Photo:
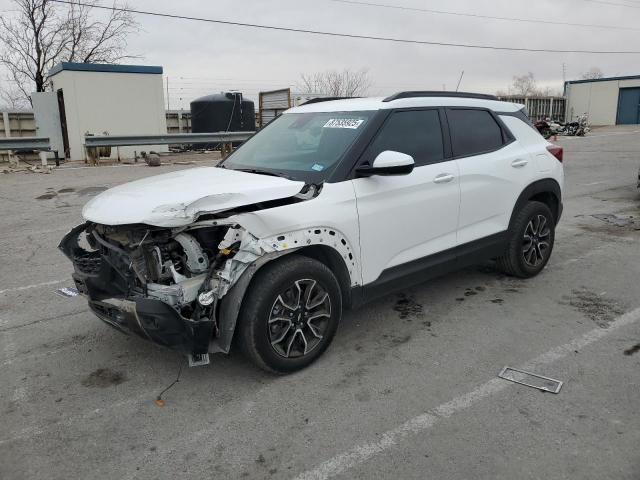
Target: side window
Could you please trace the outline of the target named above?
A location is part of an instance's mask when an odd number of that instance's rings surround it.
[[[416,167],[442,161],[444,157],[443,140],[438,110],[424,110],[400,111],[391,114],[374,140],[367,150],[365,157],[371,163],[380,152],[388,150],[396,151],[410,155],[414,158]]]
[[[476,155],[499,149],[503,144],[503,138],[502,129],[489,112],[484,110],[448,109],[447,114],[451,138],[453,154],[456,157],[463,157]]]

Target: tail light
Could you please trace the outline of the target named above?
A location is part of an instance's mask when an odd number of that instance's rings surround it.
[[[562,163],[563,161],[563,148],[557,145],[551,144],[546,147],[547,149],[558,161]]]

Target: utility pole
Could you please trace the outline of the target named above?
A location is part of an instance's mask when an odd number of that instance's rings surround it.
[[[458,92],[460,85],[464,75],[464,70],[462,70],[461,75],[460,77],[455,91]]]
[[[166,80],[166,86],[167,104],[167,110],[170,110],[170,106],[169,89],[169,78],[167,75]]]
[[[563,85],[563,87],[566,81],[566,64],[564,63],[562,63],[562,71]]]

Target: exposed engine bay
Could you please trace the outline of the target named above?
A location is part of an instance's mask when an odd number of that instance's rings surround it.
[[[75,270],[73,277],[79,291],[89,297],[90,307],[99,317],[122,330],[132,330],[150,337],[156,334],[167,337],[161,343],[174,348],[182,345],[185,350],[194,350],[188,338],[177,338],[185,336],[192,337],[192,331],[181,332],[184,321],[194,329],[206,327],[213,337],[217,337],[216,303],[231,287],[232,260],[239,251],[242,238],[248,234],[238,225],[211,225],[219,222],[205,222],[188,227],[170,229],[145,225],[107,226],[88,222],[77,227],[64,238],[60,246],[64,253],[72,260]],[[164,316],[174,317],[176,321],[164,326],[158,319],[164,309]],[[209,350],[208,345],[201,344],[195,349],[203,353]]]

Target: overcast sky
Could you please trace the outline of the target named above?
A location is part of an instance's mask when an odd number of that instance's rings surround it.
[[[262,30],[139,15],[142,31],[130,39],[130,52],[144,57],[135,63],[163,66],[168,78],[171,108],[188,107],[189,101],[201,95],[235,88],[254,98],[258,91],[297,85],[300,74],[331,69],[368,69],[374,85],[369,94],[382,95],[406,89],[454,89],[461,71],[465,72],[460,90],[494,93],[498,89],[507,89],[513,76],[532,71],[541,86],[562,87],[562,64],[566,65],[567,80],[575,79],[591,67],[598,66],[608,76],[640,74],[640,55],[607,55],[510,52],[394,43]],[[181,0],[129,0],[129,6],[136,9],[252,23],[365,35],[405,38],[419,40],[518,47],[592,50],[640,50],[640,1],[633,0],[548,0],[368,0],[375,3],[488,15],[589,24],[599,24],[638,29],[630,30],[560,26],[462,17],[340,3],[330,0]],[[0,11],[10,9],[10,0],[0,0]],[[607,1],[631,7],[607,5]]]

